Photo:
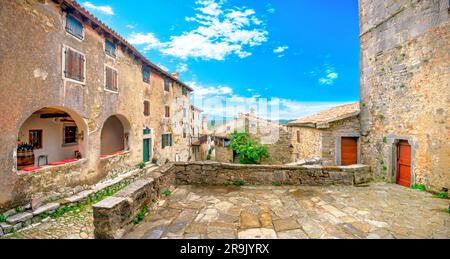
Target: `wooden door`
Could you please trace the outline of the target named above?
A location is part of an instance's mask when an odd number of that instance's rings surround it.
[[[341,141],[341,165],[344,166],[353,165],[358,163],[358,138],[351,138],[343,137]]]
[[[411,147],[408,143],[407,141],[401,141],[398,143],[397,150],[397,184],[407,187],[411,187]]]

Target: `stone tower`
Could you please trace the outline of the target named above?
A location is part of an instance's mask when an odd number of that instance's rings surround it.
[[[450,187],[450,120],[449,116],[450,102],[450,47],[449,0],[360,0],[361,82],[361,103],[362,155],[363,163],[371,165],[375,174],[397,183],[401,174],[407,172],[406,178],[410,178],[410,184],[423,184],[430,188],[437,190]],[[407,145],[409,151],[402,155],[399,145]],[[407,157],[401,162],[401,156]]]

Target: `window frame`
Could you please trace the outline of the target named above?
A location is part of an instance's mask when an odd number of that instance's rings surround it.
[[[76,49],[67,45],[63,44],[62,47],[62,54],[61,52],[62,60],[62,71],[61,69],[62,75],[62,79],[66,81],[76,83],[84,86],[85,84],[86,86],[87,70],[87,60],[86,56],[83,52],[79,51]],[[83,81],[78,81],[78,80],[67,77],[66,76],[66,57],[65,53],[66,49],[69,49],[81,55],[84,59],[84,63],[83,67],[84,73]]]
[[[149,117],[150,115],[150,101],[148,100],[144,100],[144,115],[145,117]],[[146,112],[147,110],[147,114]]]
[[[77,17],[67,12],[65,12],[64,23],[64,29],[66,33],[67,34],[71,36],[77,40],[81,42],[84,41],[85,37],[85,27],[83,21],[81,20]],[[69,16],[80,23],[82,27],[82,33],[81,38],[67,30],[67,20]]]
[[[63,134],[62,145],[63,147],[74,146],[79,144],[78,137],[78,131],[79,129],[77,125],[75,124],[63,124]],[[69,127],[74,127],[76,128],[75,137],[75,142],[71,143],[66,143],[66,128],[68,128]]]
[[[144,83],[149,84],[151,83],[151,72],[150,68],[144,66],[142,67],[143,81]],[[145,74],[146,70],[148,73],[148,80],[145,80]]]
[[[43,130],[41,129],[31,129],[28,134],[29,138],[28,137],[28,142],[33,145],[33,149],[36,150],[44,149],[43,148]],[[39,140],[40,144],[40,146],[39,147],[35,147],[32,142],[31,139],[32,132],[39,132],[40,134]]]
[[[170,111],[171,113],[170,108],[170,106],[166,105],[165,106],[165,118],[170,118],[171,116],[169,115],[171,115]]]
[[[116,58],[117,44],[113,42],[113,41],[106,38],[105,37],[104,50],[106,55],[114,59]],[[111,43],[114,47],[114,53],[109,53],[107,49],[108,43]]]
[[[170,80],[166,79],[164,79],[163,84],[163,89],[165,93],[170,93]],[[166,87],[166,85],[167,86],[167,90]],[[166,84],[167,82],[167,85]]]
[[[119,75],[118,70],[113,67],[106,64],[104,64],[104,90],[107,92],[118,94],[119,92]],[[116,77],[117,85],[117,91],[112,90],[107,88],[107,72],[106,74],[107,69],[108,68],[116,72],[117,79]]]
[[[296,133],[297,144],[300,144],[301,142],[300,130],[297,130]]]

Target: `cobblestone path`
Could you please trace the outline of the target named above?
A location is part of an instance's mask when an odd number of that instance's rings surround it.
[[[201,187],[187,186],[179,187],[160,209],[151,212],[146,219],[124,238],[159,239],[170,239],[227,238],[231,239],[276,238],[290,239],[297,238],[322,238],[326,239],[343,238],[367,238],[371,239],[410,238],[450,238],[450,214],[444,211],[450,205],[450,201],[433,198],[431,194],[390,184],[376,183],[366,187],[346,187],[342,186],[322,187],[245,187],[241,188],[225,187]]]

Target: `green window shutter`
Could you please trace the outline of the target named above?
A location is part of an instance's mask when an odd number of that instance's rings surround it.
[[[163,133],[162,138],[162,147],[164,150],[165,146],[165,137],[166,137]]]
[[[173,146],[172,139],[172,134],[169,134],[169,145],[172,146]]]

